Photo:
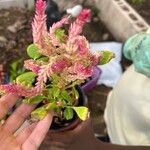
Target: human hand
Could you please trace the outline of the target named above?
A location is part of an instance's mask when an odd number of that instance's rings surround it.
[[[40,145],[49,129],[50,125],[52,121],[52,116],[53,115],[49,114],[42,120],[37,123],[32,123],[34,124],[29,125],[24,129],[16,135],[14,134],[18,129],[24,122],[31,112],[35,107],[34,105],[30,106],[26,104],[21,104],[7,120],[3,123],[1,123],[0,128],[0,149],[3,150],[37,150]],[[11,94],[7,94],[0,99],[0,119],[2,119],[7,113],[15,104],[18,98],[17,96]]]

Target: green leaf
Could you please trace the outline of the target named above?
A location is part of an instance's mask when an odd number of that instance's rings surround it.
[[[73,115],[74,113],[72,108],[68,107],[69,108],[66,108],[64,112],[64,116],[67,120],[71,120],[73,117]]]
[[[17,60],[10,64],[9,78],[9,81],[12,82],[16,79],[16,77],[25,72],[25,70],[22,66],[23,59],[22,61],[22,59],[18,59],[20,60]]]
[[[58,107],[54,101],[53,103],[51,103],[47,104],[46,109],[48,111],[53,110],[57,108],[58,108]]]
[[[54,87],[53,90],[53,94],[54,98],[57,98],[58,97],[60,93],[60,89],[58,87]]]
[[[75,111],[80,119],[84,121],[85,120],[87,119],[88,112],[88,108],[86,107],[80,106],[82,107],[72,107]]]
[[[47,57],[42,57],[38,59],[35,61],[39,64],[44,64],[48,62],[49,58]]]
[[[101,51],[102,55],[102,58],[100,60],[99,65],[103,65],[108,63],[108,61],[109,63],[111,59],[115,57],[115,54],[113,52],[107,51]]]
[[[57,84],[55,85],[57,85],[58,81],[59,83],[60,77],[56,74],[52,74],[51,77],[53,85]]]
[[[48,113],[44,106],[39,108],[38,108],[31,113],[31,117],[36,120],[42,120],[47,114]]]
[[[79,94],[75,87],[73,87],[73,91],[76,99],[80,98],[79,97]]]
[[[29,57],[34,59],[34,60],[39,58],[41,55],[39,52],[39,49],[37,45],[33,44],[29,45],[27,49],[27,53],[29,56]]]
[[[60,95],[61,90],[57,87],[53,87],[49,89],[48,90],[48,98],[51,99],[55,99],[61,96]]]
[[[71,102],[72,98],[71,97],[66,90],[63,90],[61,93],[62,98],[67,101],[70,102]]]
[[[53,99],[53,91],[50,89],[52,88],[48,89],[48,99],[51,99],[49,100]]]
[[[64,43],[66,38],[65,30],[63,29],[57,29],[55,32],[56,37],[60,42]]]
[[[31,98],[25,99],[24,98],[23,102],[29,104],[38,104],[43,101],[43,99],[47,98],[46,97],[41,95]]]
[[[13,71],[17,71],[18,63],[20,62],[16,61],[12,63],[11,66],[11,67]]]
[[[27,72],[21,75],[16,78],[16,82],[25,86],[32,87],[32,84],[35,80],[36,74],[32,72]]]

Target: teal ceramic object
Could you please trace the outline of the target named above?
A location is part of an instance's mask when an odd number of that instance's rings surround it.
[[[148,33],[139,33],[129,38],[125,43],[123,48],[123,52],[126,58],[127,58],[133,61],[134,66],[136,71],[146,75],[146,76],[150,77],[150,34]]]

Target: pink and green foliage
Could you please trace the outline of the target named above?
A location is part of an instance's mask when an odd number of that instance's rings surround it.
[[[105,51],[99,53],[94,56],[90,51],[89,43],[83,35],[81,35],[84,24],[90,21],[90,9],[83,9],[82,11],[76,19],[71,17],[72,16],[67,16],[60,21],[56,23],[51,27],[49,31],[46,30],[46,22],[45,9],[46,5],[45,1],[41,0],[37,0],[36,7],[36,11],[34,19],[32,25],[33,39],[34,43],[27,48],[27,52],[30,58],[24,62],[24,67],[29,71],[17,77],[16,80],[9,84],[0,86],[0,90],[4,93],[13,93],[24,98],[24,102],[28,104],[37,104],[42,103],[43,105],[39,108],[33,111],[31,115],[35,118],[41,119],[52,109],[56,111],[59,116],[60,114],[62,118],[66,118],[67,120],[72,119],[74,110],[81,120],[85,120],[87,116],[88,110],[86,107],[80,107],[76,106],[79,96],[78,92],[75,87],[83,82],[88,78],[92,76],[94,67],[99,64],[104,64],[108,62],[113,58],[113,54],[111,52]],[[59,113],[63,109],[65,113]]]

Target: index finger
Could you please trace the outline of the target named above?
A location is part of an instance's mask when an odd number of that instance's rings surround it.
[[[49,113],[45,118],[38,123],[36,127],[33,131],[29,137],[25,142],[23,145],[23,148],[27,148],[30,147],[30,149],[37,149],[40,145],[44,139],[49,129],[52,122],[53,115]]]
[[[0,119],[2,119],[7,113],[10,109],[11,108],[14,106],[18,98],[19,97],[13,94],[6,94],[6,95],[0,98]]]

